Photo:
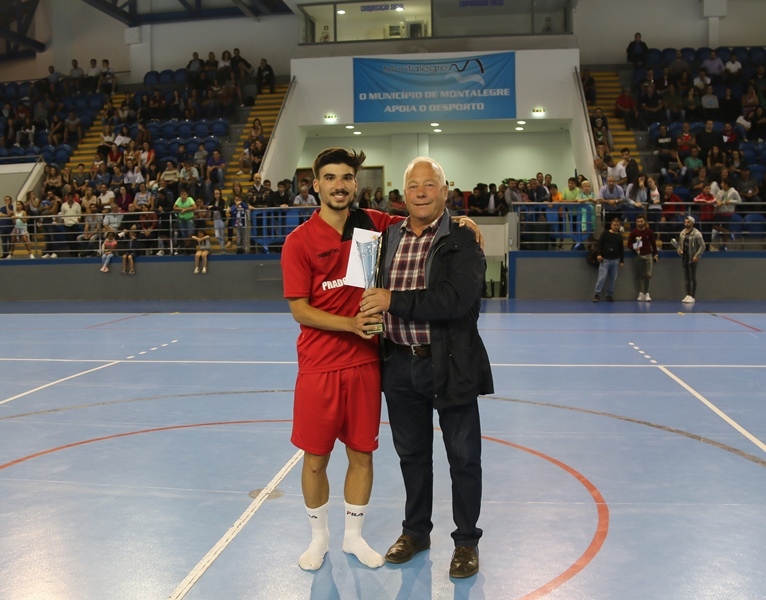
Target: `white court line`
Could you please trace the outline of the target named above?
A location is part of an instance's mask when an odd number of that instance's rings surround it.
[[[732,427],[757,446],[764,452],[766,452],[766,444],[750,433],[713,404],[681,379],[671,372],[665,366],[657,365],[659,369],[680,385],[710,409]]]
[[[17,399],[66,381],[108,367],[118,364],[122,361],[112,361],[112,362],[69,376],[36,388],[1,401],[0,400],[0,405],[2,405]]]
[[[303,455],[303,451],[299,450],[295,454],[275,476],[269,484],[264,488],[236,522],[201,560],[179,585],[169,597],[169,600],[179,600],[187,594],[205,572],[250,520],[270,494],[295,465]]]

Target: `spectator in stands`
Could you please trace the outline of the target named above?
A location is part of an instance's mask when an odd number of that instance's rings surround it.
[[[156,249],[157,232],[159,221],[156,213],[151,210],[143,210],[139,207],[140,214],[139,217],[139,227],[137,231],[140,247],[144,250],[146,255],[152,255]]]
[[[693,81],[693,86],[699,94],[703,93],[707,86],[712,84],[712,81],[704,69],[700,69],[697,76]]]
[[[691,131],[690,123],[686,121],[682,124],[682,128],[676,138],[676,144],[680,160],[683,161],[687,156],[691,154],[691,148],[696,145],[696,137]]]
[[[647,177],[647,203],[646,212],[647,222],[651,230],[656,233],[658,230],[658,226],[662,216],[663,201],[662,194],[658,188],[656,181],[653,177]]]
[[[141,181],[134,191],[134,195],[133,202],[136,206],[139,212],[154,211],[154,196],[149,192],[145,182]]]
[[[211,245],[210,236],[201,228],[190,238],[196,243],[195,260],[195,264],[194,275],[199,273],[206,274],[207,272],[207,267],[208,259],[211,249]]]
[[[738,212],[751,213],[757,213],[763,210],[762,200],[759,195],[760,191],[758,182],[756,178],[752,176],[749,166],[743,165],[741,169],[741,174],[738,188],[743,204],[738,207]]]
[[[137,106],[137,120],[140,122],[147,122],[150,118],[150,98],[147,93],[142,94]]]
[[[751,127],[748,133],[748,138],[757,142],[760,143],[766,138],[766,115],[764,112],[764,108],[762,105],[757,107],[751,117],[750,124],[751,122]]]
[[[260,171],[265,154],[265,144],[257,137],[249,149],[250,166],[251,180],[254,175]]]
[[[683,72],[676,81],[675,83],[679,93],[685,98],[689,97],[688,96],[689,89],[694,89],[693,80],[688,72]]]
[[[317,206],[318,204],[316,199],[313,195],[309,193],[309,189],[305,184],[299,188],[299,194],[295,198],[292,205],[299,206]],[[373,208],[373,202],[370,198],[368,208]],[[360,201],[360,207],[364,208],[361,204],[363,204]]]
[[[149,119],[162,120],[167,118],[167,107],[165,99],[162,93],[159,89],[154,89],[154,90],[149,100]]]
[[[730,152],[735,149],[738,149],[740,142],[739,135],[733,127],[731,122],[726,122],[724,125],[724,129],[722,135],[722,149],[727,152]]]
[[[26,117],[16,132],[16,137],[15,146],[20,148],[22,144],[26,147],[34,145],[34,140],[36,128],[30,117]]]
[[[182,248],[190,248],[190,239],[193,232],[193,222],[196,209],[196,201],[188,195],[188,191],[184,186],[180,190],[179,195],[174,204],[174,210],[178,218],[179,244]],[[174,253],[177,254],[178,250]]]
[[[645,73],[644,77],[639,84],[639,90],[641,94],[645,94],[649,87],[653,87],[658,94],[662,91],[657,87],[654,71],[654,69],[648,68]]]
[[[197,150],[193,156],[193,161],[199,173],[201,179],[206,178],[207,174],[207,169],[208,153],[204,146],[205,145],[200,144]]]
[[[675,194],[673,185],[668,183],[663,187],[662,202],[662,214],[658,228],[660,238],[664,244],[670,243],[677,230],[679,225],[683,223],[684,218],[685,206],[683,201],[679,196]]]
[[[186,67],[187,75],[187,82],[193,86],[197,83],[200,74],[204,67],[204,62],[200,58],[198,52],[193,52],[192,59],[188,62]]]
[[[651,85],[646,88],[646,92],[641,95],[640,100],[640,116],[643,126],[647,126],[651,123],[660,121],[664,115],[665,107],[661,96],[656,92],[655,87]]]
[[[675,85],[672,83],[669,84],[663,97],[663,102],[665,109],[666,118],[668,122],[679,121],[683,121],[686,119],[684,107],[684,99],[677,91]]]
[[[12,232],[14,228],[13,216],[14,212],[14,204],[11,196],[6,195],[4,198],[4,205],[0,209],[0,258],[3,258],[12,240]]]
[[[657,165],[664,178],[667,179],[676,175],[674,169],[677,163],[676,156],[677,158],[676,142],[668,131],[668,127],[664,124],[660,124],[658,136],[655,142],[655,147],[654,154],[657,158]]]
[[[92,255],[97,252],[100,245],[103,215],[99,213],[97,202],[87,204],[87,208],[83,207],[86,212],[83,219],[83,232],[77,236],[76,241],[79,250],[78,255],[81,257]]]
[[[709,153],[713,147],[720,144],[721,138],[720,134],[714,131],[714,123],[713,119],[708,119],[705,124],[705,129],[697,134],[695,138],[696,145],[700,147],[700,157],[702,160],[706,160]]]
[[[79,95],[84,90],[85,72],[78,64],[78,60],[74,59],[71,62],[72,67],[69,72],[68,83],[70,83],[74,93]]]
[[[224,184],[224,178],[226,167],[226,163],[218,149],[215,149],[208,160],[206,170],[206,198],[212,198],[212,191],[214,187],[222,188]]]
[[[125,123],[132,124],[136,122],[137,118],[137,111],[134,102],[134,96],[130,91],[126,91],[123,99],[120,105],[118,113]]]
[[[116,91],[116,85],[117,81],[115,72],[111,67],[108,59],[102,59],[100,74],[98,82],[98,88],[103,94],[110,95]]]
[[[604,212],[604,222],[610,222],[614,218],[618,218],[622,221],[623,208],[625,204],[625,196],[623,188],[617,184],[614,175],[607,175],[607,182],[599,191],[597,201],[602,207]]]
[[[185,186],[189,192],[193,197],[197,196],[199,182],[200,180],[200,176],[198,171],[191,159],[187,157],[187,158],[184,162],[179,174],[180,176],[180,183]]]
[[[65,128],[64,123],[61,119],[58,114],[54,114],[51,120],[48,135],[48,144],[55,146],[59,146],[63,141],[65,133]]]
[[[125,213],[133,210],[134,212],[136,208],[133,202],[133,196],[132,194],[125,185],[120,185],[114,198],[114,202],[120,211],[120,212]],[[130,220],[136,222],[138,217],[127,219],[123,216],[123,226]]]
[[[65,197],[59,213],[64,229],[66,244],[63,249],[63,254],[71,256],[76,256],[79,248],[77,241],[78,236],[81,232],[80,222],[82,213],[81,205],[75,201],[74,196],[69,192]]]
[[[78,118],[74,111],[71,110],[67,118],[64,122],[65,130],[65,137],[66,143],[72,143],[79,144],[82,140],[83,133],[82,130],[82,123],[79,117]]]
[[[702,192],[694,197],[694,210],[699,221],[701,231],[706,243],[709,243],[715,214],[716,198],[712,193],[710,183],[705,182]]]
[[[642,39],[641,34],[637,32],[634,37],[634,39],[626,48],[627,61],[633,64],[635,68],[643,67],[649,50],[647,44]]]
[[[596,103],[596,83],[594,78],[593,78],[589,69],[584,69],[581,73],[581,82],[586,100],[587,104],[591,105]]]
[[[639,215],[644,215],[648,199],[648,190],[646,182],[646,175],[642,172],[638,177],[636,183],[632,183],[628,184],[625,195],[626,203],[626,217],[631,224]]]
[[[629,235],[628,246],[634,253],[634,267],[639,290],[638,301],[651,302],[649,291],[651,282],[653,263],[658,262],[659,257],[654,232],[649,228],[643,215],[638,215],[636,219],[636,226]]]
[[[178,149],[175,155],[175,162],[181,169],[186,161],[191,158],[190,154],[186,150],[185,144],[181,143],[178,145]],[[191,192],[190,190],[190,195],[195,195]]]
[[[685,113],[685,118],[688,120],[696,120],[702,117],[702,109],[700,100],[696,88],[693,87],[688,90],[683,102],[683,109]]]
[[[625,168],[626,182],[627,184],[636,183],[638,179],[640,170],[636,161],[632,158],[629,147],[623,147],[621,150],[621,165]]]
[[[111,185],[111,172],[108,170],[105,162],[102,159],[98,164],[98,166],[92,176],[91,182],[95,190],[100,190],[103,183],[108,189]],[[97,160],[93,162],[96,164]]]
[[[719,101],[713,90],[713,85],[708,85],[705,90],[705,92],[700,99],[700,105],[702,110],[702,114],[705,119],[711,119],[716,120],[719,116]]]
[[[725,90],[723,98],[719,100],[720,113],[720,120],[727,121],[735,122],[741,114],[741,105],[739,100],[733,96],[732,88],[728,87]]]
[[[97,91],[98,87],[98,82],[101,72],[96,59],[90,59],[89,66],[85,74],[85,78],[83,82],[83,91],[90,93]]]
[[[210,82],[214,81],[216,73],[218,69],[218,62],[215,56],[215,53],[211,51],[208,54],[208,58],[205,62],[203,66],[202,72],[207,75],[207,81]]]
[[[701,232],[694,227],[696,219],[692,216],[687,216],[684,221],[684,227],[679,236],[677,253],[681,256],[684,275],[686,294],[682,301],[684,303],[695,303],[697,283],[696,274],[698,264],[705,250],[706,245]]]
[[[275,75],[272,67],[268,63],[266,59],[262,57],[256,75],[256,82],[258,94],[264,93],[263,92],[264,87],[269,87],[270,93],[274,94],[275,84]]]
[[[726,68],[722,60],[717,54],[715,50],[712,50],[709,55],[700,65],[700,70],[704,70],[705,72],[711,79],[713,84],[722,83],[725,78]]]
[[[120,149],[122,151],[127,148],[132,138],[130,134],[129,129],[126,125],[123,125],[120,130],[115,137],[114,142]]]
[[[144,179],[140,168],[134,163],[132,158],[127,158],[124,173],[124,181],[125,185],[132,194],[139,190],[139,184],[144,184]]]
[[[160,177],[171,191],[174,197],[180,194],[179,184],[180,178],[180,172],[175,164],[171,161],[166,161],[165,170],[161,173]],[[189,190],[187,188],[187,196]]]
[[[135,261],[140,249],[140,243],[138,239],[138,234],[136,229],[130,229],[127,233],[122,245],[121,253],[122,263],[122,269],[121,274],[131,276],[135,275]]]
[[[596,119],[592,128],[595,144],[604,143],[610,151],[613,147],[613,138],[603,119]]]
[[[38,101],[34,106],[32,120],[37,130],[48,129],[49,125],[49,112],[43,101]]]
[[[220,110],[223,115],[231,114],[237,106],[243,106],[243,100],[240,85],[235,73],[231,71],[228,78],[222,85],[219,95],[219,102]]]
[[[702,193],[704,186],[712,182],[712,177],[708,177],[707,167],[703,165],[699,169],[696,175],[692,176],[690,180],[684,181],[682,183],[688,186],[692,195],[696,195]]]
[[[624,187],[627,183],[627,174],[625,166],[621,161],[617,162],[611,154],[604,157],[604,161],[607,166],[607,174],[613,177],[617,185]]]
[[[606,285],[606,301],[610,302],[614,301],[613,295],[619,270],[624,265],[624,245],[622,236],[620,232],[621,222],[619,216],[610,216],[610,227],[602,232],[597,245],[597,257],[599,268],[593,301],[598,303]]]
[[[675,79],[670,75],[670,70],[668,66],[664,67],[660,76],[656,79],[655,83],[655,87],[656,91],[660,93],[664,97],[670,85],[674,84]]]
[[[711,250],[719,249],[726,250],[726,240],[734,240],[734,236],[731,232],[731,222],[737,208],[741,204],[742,200],[740,195],[733,185],[733,180],[729,177],[725,177],[721,183],[721,188],[716,195],[716,202],[714,222],[711,238]],[[720,248],[714,246],[717,239],[722,237],[724,241],[721,243]]]
[[[708,171],[716,171],[720,172],[723,168],[727,167],[728,161],[726,154],[716,144],[708,153],[706,161]]]
[[[638,111],[629,87],[624,87],[621,94],[617,98],[614,108],[615,117],[623,120],[625,124],[626,129],[636,129],[638,126]]]
[[[245,58],[241,56],[239,48],[233,48],[233,55],[231,58],[231,67],[237,78],[240,81],[246,78],[253,70],[252,66]]]
[[[741,152],[738,150],[733,150],[730,157],[728,161],[728,168],[730,172],[730,175],[741,184],[742,170],[745,165],[742,159]],[[739,184],[738,187],[739,190]]]
[[[156,166],[156,154],[149,142],[143,142],[141,150],[139,154],[139,163],[145,180],[150,181],[146,178],[151,167]]]
[[[751,80],[757,91],[762,95],[766,95],[766,69],[763,64],[756,66],[756,74]]]
[[[110,150],[106,158],[106,164],[109,169],[111,169],[116,166],[121,166],[123,162],[123,154],[122,152],[116,143],[112,143]]]
[[[195,208],[193,222],[194,231],[205,228],[206,227],[209,215],[205,203],[202,198],[197,198],[195,201]]]
[[[19,243],[24,245],[30,259],[35,259],[30,243],[30,238],[28,230],[28,219],[27,214],[24,208],[23,202],[17,201],[15,205],[15,209],[9,213],[13,224],[13,228],[10,235],[10,241],[8,249],[8,254],[5,259],[12,259],[14,256],[15,244]]]
[[[678,162],[680,168],[679,179],[683,182],[688,182],[699,173],[700,169],[705,165],[699,155],[699,147],[695,145],[690,148],[690,155],[685,158],[681,164],[679,157]]]
[[[169,250],[172,251],[171,232],[174,227],[174,200],[171,196],[171,192],[162,186],[157,192],[155,202],[155,209],[158,218],[157,233],[158,248],[157,255],[161,256],[165,254],[164,249],[166,241],[169,245]]]
[[[47,174],[43,182],[43,193],[46,194],[51,191],[57,196],[61,195],[63,184],[63,180],[59,168],[55,165],[48,165],[47,170]]]
[[[725,64],[725,71],[724,75],[727,83],[730,84],[741,83],[743,76],[743,66],[739,61],[735,53],[731,52],[729,60]]]
[[[691,70],[689,63],[684,58],[681,50],[677,48],[674,60],[668,65],[672,77],[677,80],[681,77],[683,73],[690,74]]]
[[[132,161],[134,166],[140,166],[141,162],[141,152],[139,151],[135,141],[131,139],[124,151],[123,156],[123,161],[127,166],[128,159]]]
[[[223,254],[226,241],[225,232],[225,223],[227,204],[220,189],[214,189],[213,194],[213,198],[207,207],[213,220],[214,232],[220,248],[220,253]],[[240,187],[240,197],[241,195],[241,185]]]

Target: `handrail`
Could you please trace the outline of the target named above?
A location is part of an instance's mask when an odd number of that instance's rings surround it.
[[[597,154],[597,152],[588,109],[587,101],[585,97],[579,70],[576,66],[573,74],[576,80],[576,87],[579,93],[581,107],[583,111],[589,138],[591,151],[591,157],[594,161]],[[596,177],[599,189],[603,184],[601,173],[596,170]]]
[[[267,158],[270,152],[270,148],[275,144],[271,143],[276,139],[278,139],[277,133],[279,124],[286,105],[288,101],[296,83],[296,77],[293,76],[284,97],[278,113],[273,127],[271,136],[266,148],[262,162],[267,165]]]

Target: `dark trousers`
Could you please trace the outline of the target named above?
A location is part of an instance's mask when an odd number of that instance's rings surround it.
[[[686,256],[682,257],[686,294],[696,298],[696,288],[697,284],[696,273],[698,263],[688,260]]]
[[[433,413],[433,378],[432,359],[416,357],[400,349],[393,349],[383,363],[383,390],[386,397],[394,445],[399,457],[406,493],[405,518],[402,524],[402,532],[421,541],[432,531],[433,487],[433,440],[434,436]],[[481,438],[478,401],[467,404],[437,410],[450,468],[453,518],[457,529],[451,534],[456,546],[476,546],[483,531],[477,527],[480,510],[482,493]]]

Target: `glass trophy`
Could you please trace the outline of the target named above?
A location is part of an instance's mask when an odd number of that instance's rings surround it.
[[[363,242],[357,241],[356,243],[361,263],[364,280],[364,289],[370,289],[376,285],[379,270],[380,258],[380,249],[382,237],[378,235],[372,240]],[[368,325],[374,325],[376,328],[368,330],[368,333],[375,334],[380,334],[384,332],[384,327],[383,323],[369,323]]]

